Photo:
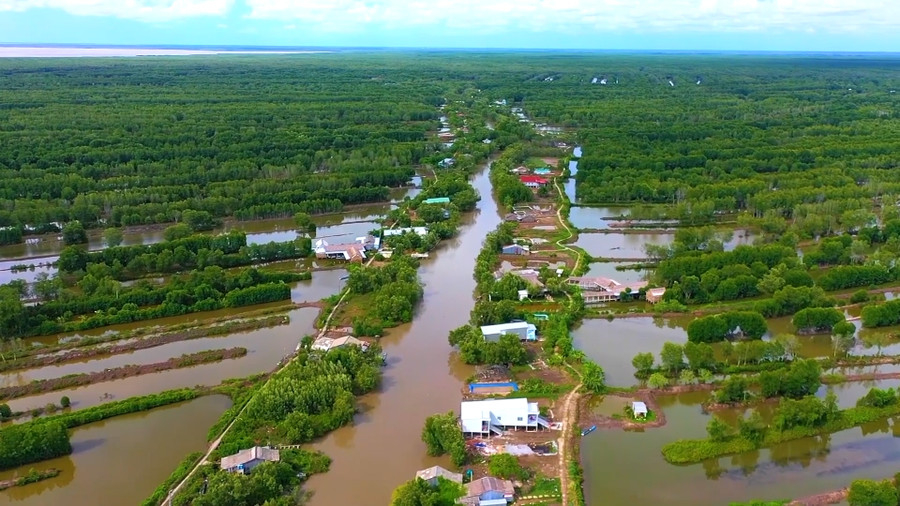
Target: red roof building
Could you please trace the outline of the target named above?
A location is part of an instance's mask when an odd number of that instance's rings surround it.
[[[530,175],[520,175],[520,181],[529,187],[533,188],[542,186],[548,184],[549,181],[546,179],[538,176]]]

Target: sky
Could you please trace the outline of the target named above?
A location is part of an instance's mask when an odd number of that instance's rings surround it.
[[[33,43],[136,45],[180,45],[414,47],[682,50],[794,51],[899,51],[900,43],[900,0],[392,0],[0,0],[0,43],[28,44]]]

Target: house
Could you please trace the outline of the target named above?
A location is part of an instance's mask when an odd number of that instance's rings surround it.
[[[439,167],[445,168],[453,166],[455,164],[455,160],[452,158],[447,157],[443,159],[438,163]]]
[[[397,236],[402,235],[408,233],[414,233],[423,236],[428,233],[428,229],[425,227],[404,227],[406,228],[384,229],[382,233],[383,237]]]
[[[520,181],[526,186],[530,188],[538,188],[548,184],[549,181],[543,177],[531,175],[520,175]]]
[[[662,287],[660,288],[654,288],[647,290],[645,296],[648,303],[655,304],[661,301],[666,291],[666,288]]]
[[[323,238],[316,241],[314,249],[317,258],[324,259],[333,259],[344,260],[354,262],[361,262],[366,258],[364,245],[357,242],[344,244],[336,244],[332,245],[327,243]]]
[[[368,349],[368,343],[360,340],[352,336],[346,336],[337,338],[320,337],[312,344],[311,349],[327,352],[334,349],[347,346],[357,346],[364,350]]]
[[[632,410],[634,418],[638,419],[639,418],[646,418],[648,414],[648,409],[645,403],[640,401],[633,401],[632,404]]]
[[[459,504],[466,506],[504,506],[514,500],[515,492],[514,486],[511,481],[499,479],[494,477],[484,477],[466,484],[466,495],[459,500]]]
[[[508,273],[519,277],[526,281],[531,285],[537,288],[544,289],[545,285],[540,281],[539,276],[539,271],[532,269],[521,269],[517,270],[510,271]]]
[[[644,281],[629,283],[621,283],[612,279],[601,277],[569,277],[567,281],[569,285],[575,285],[585,291],[582,295],[586,304],[620,300],[622,295],[626,293],[636,293],[648,283]]]
[[[517,293],[519,302],[520,301],[522,301],[528,298],[529,294],[528,295],[528,290],[518,290]]]
[[[511,399],[491,399],[475,401],[462,401],[461,406],[461,424],[463,434],[471,436],[488,437],[492,434],[501,435],[504,430],[517,430],[536,431],[550,428],[550,424],[547,420],[540,416],[538,403],[529,401],[525,398],[513,398]]]
[[[529,171],[527,167],[523,166],[520,166],[513,169],[510,169],[509,173],[522,174],[527,174]]]
[[[272,462],[276,462],[280,461],[280,455],[277,449],[256,446],[248,449],[242,450],[235,454],[228,456],[222,458],[220,462],[221,469],[231,472],[239,472],[243,474],[247,474],[251,472],[253,468],[267,461]]]
[[[368,234],[365,236],[356,238],[356,242],[357,242],[363,246],[364,251],[377,251],[380,246],[381,239],[370,234]]]
[[[431,486],[433,487],[438,485],[438,478],[443,478],[456,483],[462,483],[462,474],[452,472],[440,466],[434,466],[429,468],[417,471],[416,477],[424,480]]]
[[[527,322],[510,322],[510,323],[482,326],[481,330],[484,337],[485,341],[495,342],[499,340],[500,336],[507,334],[517,334],[520,340],[533,341],[537,340],[536,333],[536,326]]]
[[[447,197],[437,197],[435,198],[429,198],[424,200],[423,203],[426,204],[449,204],[451,200]]]
[[[502,247],[501,253],[505,255],[526,255],[530,254],[530,247],[517,244],[511,244]]]
[[[534,169],[533,174],[538,175],[542,176],[551,174],[551,170],[552,169],[544,167],[546,168],[540,168]]]
[[[491,144],[492,142],[492,140],[488,138],[486,138],[481,141],[485,144]]]

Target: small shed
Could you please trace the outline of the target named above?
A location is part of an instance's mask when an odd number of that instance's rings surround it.
[[[422,479],[432,486],[438,486],[438,478],[443,478],[456,483],[462,483],[462,474],[452,472],[440,466],[435,466],[421,470],[416,473],[416,477]]]
[[[533,173],[537,175],[548,175],[552,172],[550,168],[540,168],[534,169]]]
[[[518,301],[522,301],[528,298],[528,290],[518,290],[517,295],[518,293]]]
[[[639,418],[646,418],[648,414],[648,409],[645,403],[641,401],[633,401],[632,404],[632,409],[634,418],[638,419]]]
[[[424,200],[423,203],[426,204],[447,204],[451,203],[449,197],[436,197],[434,198],[429,198]]]

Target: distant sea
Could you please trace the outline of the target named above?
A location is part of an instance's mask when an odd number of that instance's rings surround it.
[[[110,57],[165,56],[263,54],[301,54],[392,51],[403,52],[464,53],[528,53],[545,54],[562,53],[571,54],[650,55],[738,56],[837,58],[862,58],[883,57],[894,59],[900,57],[900,52],[856,52],[768,51],[698,50],[656,50],[594,49],[482,48],[400,47],[334,47],[236,46],[192,45],[114,45],[92,44],[24,44],[0,43],[0,58],[7,57],[25,58],[30,57]]]
[[[156,45],[140,46],[45,44],[0,44],[0,58],[68,57],[123,57],[146,56],[180,56],[203,55],[242,54],[309,54],[335,52],[339,49],[324,48],[233,46],[176,46]]]

